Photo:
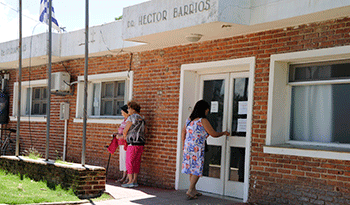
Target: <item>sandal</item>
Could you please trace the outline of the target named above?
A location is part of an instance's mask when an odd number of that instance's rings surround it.
[[[198,192],[195,196],[202,196],[203,194]]]
[[[124,179],[120,179],[116,180],[116,182],[122,183],[126,180]]]
[[[196,195],[193,195],[186,193],[187,197],[187,200],[199,199],[198,198]]]

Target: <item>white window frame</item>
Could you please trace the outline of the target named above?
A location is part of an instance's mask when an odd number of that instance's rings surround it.
[[[186,174],[181,174],[182,153],[181,131],[187,118],[188,118],[189,113],[200,96],[196,91],[199,90],[199,85],[200,75],[211,74],[228,73],[233,72],[237,73],[242,72],[249,72],[249,82],[249,92],[248,90],[249,99],[253,99],[253,92],[255,65],[255,57],[244,58],[218,61],[188,64],[181,65],[180,89],[179,98],[178,127],[176,165],[175,188],[177,190],[188,188],[189,184],[188,179]],[[245,179],[244,180],[245,185],[244,190],[243,202],[248,201],[249,191],[250,165],[251,141],[251,132],[252,114],[247,117],[246,150]],[[248,109],[248,113],[252,113],[251,111],[253,108],[253,100],[251,100]]]
[[[46,115],[39,115],[41,116],[35,115],[26,115],[27,98],[27,94],[28,88],[41,87],[47,87],[48,81],[47,79],[43,79],[43,80],[23,81],[21,85],[21,112],[20,121],[42,122],[46,122]],[[13,96],[13,105],[12,116],[10,116],[10,120],[13,121],[17,121],[18,93],[19,85],[18,81],[14,83]],[[30,105],[30,111],[31,113],[32,105],[32,92],[30,95],[30,99],[31,101],[29,107]]]
[[[319,62],[333,61],[349,59],[350,57],[350,46],[341,46],[343,47],[338,47],[314,50],[290,53],[271,55],[270,64],[269,91],[267,120],[266,143],[264,147],[264,153],[289,155],[296,156],[313,157],[329,159],[346,160],[350,160],[350,145],[348,144],[322,143],[312,142],[290,141],[289,139],[291,96],[291,87],[294,85],[308,85],[315,84],[330,83],[329,81],[325,82],[324,81],[312,82],[290,83],[288,82],[289,76],[289,64],[297,64]],[[341,82],[336,80],[333,82]]]
[[[93,83],[101,83],[111,81],[120,81],[125,80],[125,104],[132,99],[133,83],[133,71],[126,71],[124,72],[120,72],[101,74],[92,75],[88,75],[88,89],[87,94],[88,92],[87,103],[88,106],[87,111],[88,115],[92,112],[93,88]],[[84,76],[78,76],[77,96],[76,109],[76,117],[73,121],[79,123],[83,122],[83,112],[84,90]],[[122,118],[107,116],[94,116],[89,118],[88,116],[87,123],[94,123],[115,124],[120,124],[123,120]]]

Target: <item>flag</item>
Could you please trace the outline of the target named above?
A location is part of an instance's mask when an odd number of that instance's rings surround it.
[[[49,25],[49,0],[41,0],[40,7],[40,15],[39,19],[40,21]],[[58,31],[59,33],[60,31],[60,29],[57,21],[55,17],[54,7],[52,5],[52,27]]]

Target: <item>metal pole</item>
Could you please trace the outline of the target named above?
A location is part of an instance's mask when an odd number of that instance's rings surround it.
[[[89,28],[89,0],[86,0],[85,20],[85,58],[84,77],[84,98],[83,117],[83,136],[82,155],[82,166],[85,166],[85,161],[86,143],[86,131],[87,111],[87,95],[88,75],[88,52],[89,52],[88,48]]]
[[[46,147],[45,160],[48,161],[49,157],[49,148],[50,128],[50,113],[51,93],[51,71],[52,51],[52,0],[49,0],[49,27],[48,46],[48,69],[47,73],[48,77],[47,96],[47,108],[46,112],[47,118],[46,139]]]
[[[20,130],[20,126],[21,100],[21,92],[22,74],[22,0],[19,0],[19,63],[18,82],[18,92],[17,111],[17,123],[16,142],[16,149],[15,154],[17,158],[19,155],[19,142]]]

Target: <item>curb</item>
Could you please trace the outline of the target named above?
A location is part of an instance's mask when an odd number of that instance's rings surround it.
[[[58,202],[48,202],[42,203],[26,204],[17,204],[20,205],[74,205],[79,204],[90,203],[95,204],[91,201],[93,200],[83,199],[85,200],[75,201]],[[104,192],[104,193],[109,195],[110,197],[114,199],[114,197],[108,192]],[[7,204],[0,204],[1,205],[9,205]],[[105,200],[100,200],[103,201]]]
[[[91,201],[88,200],[83,200],[79,201],[75,201],[61,202],[48,202],[42,203],[26,204],[18,204],[21,205],[68,205],[88,203]]]

